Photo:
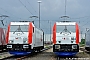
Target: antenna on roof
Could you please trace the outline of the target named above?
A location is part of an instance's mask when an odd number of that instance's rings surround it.
[[[65,0],[65,16],[61,16],[60,18],[64,18],[64,22],[68,22],[65,20],[70,17],[68,16],[66,16],[66,2],[68,1]]]

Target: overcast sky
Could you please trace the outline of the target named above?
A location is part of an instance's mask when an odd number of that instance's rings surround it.
[[[38,15],[39,9],[38,10],[39,5],[37,1],[39,0],[0,0],[0,15],[6,15],[10,17],[8,19],[7,17],[4,21],[4,22],[6,25],[11,21],[27,20],[29,20],[27,21],[34,20],[35,22],[35,24],[38,28],[39,24],[38,25],[39,21],[38,18],[28,18],[31,16],[38,16],[39,14]],[[48,34],[50,31],[50,21],[51,23],[51,28],[56,21],[59,21],[64,20],[60,18],[60,17],[65,15],[65,0],[41,0],[42,2],[40,4],[40,16],[41,20],[40,18],[41,21],[40,25],[41,29],[42,29],[46,32],[45,33],[47,32]],[[84,34],[85,33],[85,29],[88,28],[90,28],[89,25],[90,25],[89,21],[90,23],[90,0],[66,0],[66,14],[67,16],[71,17],[67,20],[74,21],[75,21],[79,23],[80,28],[81,32],[82,30]],[[1,22],[0,25],[2,28]],[[4,19],[2,18],[0,18],[0,19]]]

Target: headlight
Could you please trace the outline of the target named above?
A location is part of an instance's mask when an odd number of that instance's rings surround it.
[[[23,45],[23,48],[29,48],[29,45]]]
[[[77,45],[72,45],[72,49],[77,49]]]
[[[13,40],[9,40],[9,43],[13,43]]]
[[[55,49],[60,49],[60,45],[55,45]]]

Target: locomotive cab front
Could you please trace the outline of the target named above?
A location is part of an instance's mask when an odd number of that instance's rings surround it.
[[[60,52],[58,54],[62,55],[66,54],[66,55],[71,54],[76,54],[71,52],[79,52],[79,44],[78,46],[79,40],[79,31],[78,26],[75,22],[71,23],[73,22],[56,22],[56,24],[54,24],[53,31],[53,41],[54,45],[53,46],[53,52],[58,53],[56,52]],[[64,53],[63,54],[63,52],[64,52]],[[69,54],[67,54],[67,53],[68,53]]]
[[[28,25],[10,25],[9,38],[7,46],[8,51],[30,51],[28,50],[32,48],[31,47],[28,43]]]
[[[10,54],[18,55],[22,55],[36,52],[37,50],[37,52],[41,51],[44,47],[44,34],[43,30],[40,29],[36,27],[35,26],[32,22],[11,22],[9,26],[8,25],[8,29],[6,39],[7,45],[7,49]]]

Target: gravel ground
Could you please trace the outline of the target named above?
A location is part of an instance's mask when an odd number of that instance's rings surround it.
[[[34,56],[29,56],[28,58],[24,59],[21,60],[56,60],[55,54],[53,53],[52,48],[50,49],[45,51],[37,54],[32,55]]]
[[[78,54],[74,57],[67,57],[69,58],[63,57],[61,58],[56,56],[53,52],[53,48],[50,49],[45,51],[38,54],[36,54],[25,59],[21,59],[24,60],[90,60],[90,52],[78,52]]]
[[[67,57],[61,57],[63,58],[56,56],[53,52],[53,48],[50,49],[43,52],[32,54],[34,55],[30,55],[26,58],[21,60],[90,60],[90,52],[81,52],[83,51],[78,52],[76,56],[75,57],[71,57],[65,58]],[[12,60],[11,58],[10,60]],[[9,60],[9,59],[8,58],[8,60]],[[14,58],[14,60],[15,60],[15,59]]]
[[[75,56],[78,56],[78,59],[85,59],[83,60],[87,59],[85,60],[90,60],[90,52],[80,52]]]
[[[28,58],[22,60],[56,60],[55,56],[54,58],[54,53],[53,52],[51,53],[47,52],[49,53],[45,52],[47,53],[43,52],[41,53],[36,55]]]

